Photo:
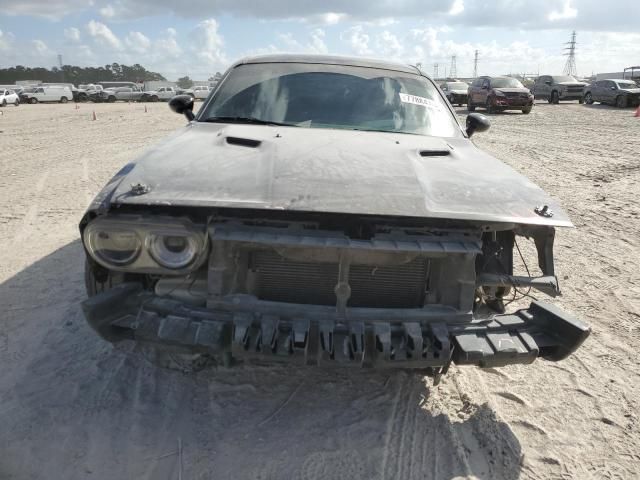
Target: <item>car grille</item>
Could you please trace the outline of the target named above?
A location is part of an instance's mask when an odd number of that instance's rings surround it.
[[[583,87],[577,86],[573,86],[575,87],[569,87],[567,88],[567,92],[574,93],[580,93],[583,91]]]
[[[338,282],[339,268],[338,263],[320,263],[289,260],[271,251],[252,252],[249,268],[256,274],[256,284],[255,293],[260,300],[303,304],[326,305],[336,305],[335,287]],[[418,258],[410,262],[399,265],[386,265],[376,266],[351,264],[349,274],[349,282],[351,289],[351,295],[347,306],[356,307],[385,308],[417,308],[423,306],[427,284],[429,260],[424,258]]]

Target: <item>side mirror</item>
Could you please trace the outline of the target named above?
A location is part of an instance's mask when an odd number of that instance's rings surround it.
[[[175,113],[182,114],[190,121],[194,120],[195,116],[193,112],[194,102],[193,98],[188,95],[177,95],[170,99],[169,106]]]
[[[490,89],[489,88],[488,85],[482,85],[481,89],[486,90]]]
[[[476,131],[481,132],[485,131],[489,129],[491,125],[489,119],[485,116],[481,114],[477,113],[472,113],[467,116],[466,121],[466,133],[470,138]]]
[[[612,90],[616,90],[616,87],[615,86],[611,86],[610,89]]]

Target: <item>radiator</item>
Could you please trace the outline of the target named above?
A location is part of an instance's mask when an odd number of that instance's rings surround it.
[[[334,289],[338,281],[338,264],[295,261],[284,258],[273,252],[260,251],[252,253],[249,268],[253,271],[256,280],[254,293],[262,300],[292,303],[322,305],[336,305]],[[418,258],[410,262],[399,265],[386,265],[376,266],[351,264],[349,274],[349,282],[351,289],[351,296],[347,306],[356,307],[385,308],[418,308],[423,305],[427,286],[429,259]]]

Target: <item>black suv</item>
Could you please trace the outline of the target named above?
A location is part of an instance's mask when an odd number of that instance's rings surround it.
[[[485,108],[490,113],[507,110],[520,110],[525,114],[529,114],[533,106],[534,98],[530,91],[518,80],[512,77],[492,77],[484,76],[476,79],[469,88],[468,93],[468,111],[474,111],[476,107]]]

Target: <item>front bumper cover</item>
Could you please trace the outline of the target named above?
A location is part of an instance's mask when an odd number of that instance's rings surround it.
[[[452,323],[438,320],[416,321],[346,321],[323,320],[304,318],[286,319],[273,315],[217,310],[189,306],[177,301],[159,297],[143,289],[138,283],[124,283],[84,301],[82,307],[88,323],[101,336],[112,343],[125,339],[165,344],[194,352],[220,355],[228,365],[233,358],[258,358],[262,360],[291,362],[303,365],[419,368],[446,369],[450,363],[488,367],[532,363],[538,356],[553,361],[562,360],[576,350],[590,334],[590,327],[550,304],[534,301],[528,309],[511,314],[497,315],[491,319]]]

